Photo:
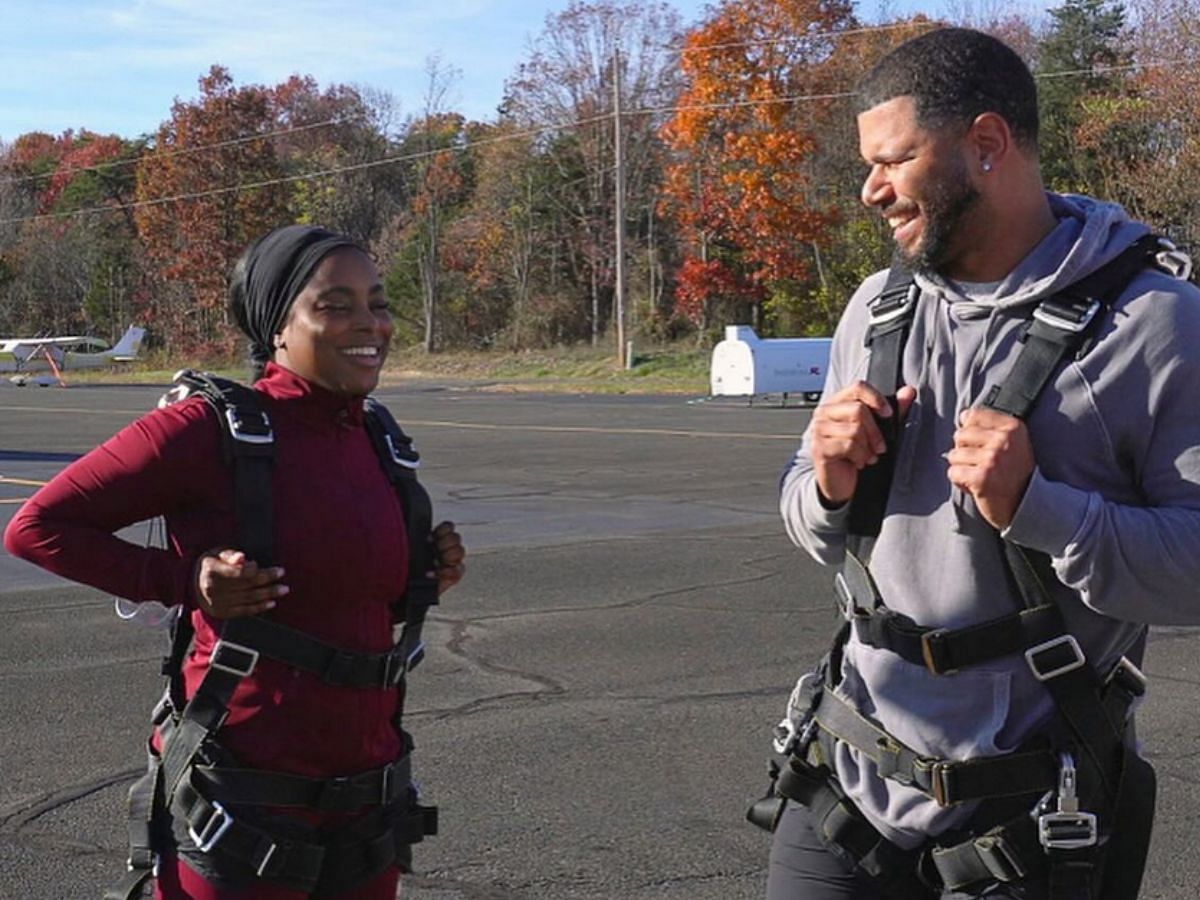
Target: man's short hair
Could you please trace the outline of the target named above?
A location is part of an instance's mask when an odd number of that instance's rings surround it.
[[[858,111],[863,112],[897,97],[911,96],[915,102],[918,125],[930,131],[953,125],[969,126],[977,116],[987,112],[998,114],[1006,121],[1017,142],[1027,149],[1036,152],[1038,131],[1037,89],[1032,74],[1021,58],[1000,40],[978,31],[960,28],[942,28],[911,39],[889,52],[859,83]]]

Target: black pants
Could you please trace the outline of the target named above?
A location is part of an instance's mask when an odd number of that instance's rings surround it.
[[[798,803],[788,802],[775,832],[770,857],[766,900],[889,900],[864,876],[852,869],[839,857],[826,848],[814,831],[808,811]],[[1046,890],[1044,882],[1015,885],[985,885],[976,890],[965,892],[945,892],[941,900],[968,900],[972,898],[986,898],[990,900],[1044,900]]]

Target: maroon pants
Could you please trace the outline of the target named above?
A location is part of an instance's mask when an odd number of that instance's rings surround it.
[[[307,900],[307,894],[265,882],[241,889],[222,888],[215,886],[178,859],[168,859],[161,862],[155,893],[156,900]],[[391,867],[372,879],[330,900],[395,900],[399,895],[399,868]]]

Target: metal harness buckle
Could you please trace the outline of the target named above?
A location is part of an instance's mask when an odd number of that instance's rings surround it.
[[[264,874],[268,866],[276,851],[278,844],[273,841],[263,857],[261,861],[256,868],[256,875],[261,878]]]
[[[1085,301],[1086,306],[1079,302],[1063,301],[1056,299],[1044,300],[1034,311],[1033,318],[1051,327],[1071,333],[1078,333],[1087,328],[1101,308],[1100,302],[1096,300]]]
[[[1024,654],[1027,662],[1035,677],[1042,683],[1079,668],[1085,664],[1086,658],[1076,639],[1070,634],[1064,634],[1026,650]],[[1039,658],[1044,654],[1048,654],[1061,647],[1071,650],[1072,659],[1044,671],[1040,666],[1041,662]]]
[[[1073,757],[1065,752],[1060,755],[1060,772],[1056,811],[1040,814],[1037,819],[1040,844],[1047,850],[1074,850],[1094,846],[1098,840],[1097,818],[1094,814],[1080,810],[1076,790],[1076,770]]]
[[[258,414],[261,420],[260,424],[252,424],[242,419],[234,407],[229,406],[225,408],[225,418],[228,425],[230,435],[236,440],[251,444],[270,444],[275,440],[272,427],[266,413],[259,410]]]
[[[396,464],[408,469],[415,470],[420,468],[420,460],[411,456],[405,456],[398,450],[394,442],[391,434],[384,433],[384,438],[392,459]]]
[[[915,303],[919,293],[919,288],[913,283],[901,290],[894,290],[880,294],[869,306],[869,325],[873,328],[890,323],[906,315]]]
[[[411,671],[419,664],[424,657],[426,644],[423,640],[419,640],[413,649],[405,653],[406,644],[402,636],[401,641],[393,646],[386,659],[383,676],[383,687],[395,687]]]
[[[260,655],[258,651],[245,646],[219,639],[212,652],[209,663],[210,667],[236,675],[243,678],[248,677],[253,671],[257,664]]]
[[[839,612],[846,621],[853,621],[858,609],[857,603],[842,571],[838,571],[834,578],[834,593]]]
[[[974,840],[974,847],[984,865],[995,879],[1003,883],[1015,882],[1027,876],[1028,870],[1014,850],[1002,835],[984,835]]]
[[[188,834],[200,852],[208,854],[233,824],[233,818],[219,802],[211,801],[212,812],[198,832],[192,824],[188,825]]]
[[[1106,686],[1115,684],[1121,687],[1133,698],[1139,698],[1145,695],[1148,684],[1148,680],[1140,668],[1126,657],[1122,656],[1114,666],[1105,681]]]

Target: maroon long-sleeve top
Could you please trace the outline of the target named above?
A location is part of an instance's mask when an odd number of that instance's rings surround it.
[[[199,556],[210,549],[234,545],[233,478],[222,457],[220,424],[205,400],[192,397],[139,419],[56,476],[20,509],[3,536],[8,551],[65,577],[132,600],[187,605],[196,628],[195,646],[183,669],[189,697],[203,677],[220,625],[195,607],[194,569]],[[266,616],[350,651],[380,653],[392,646],[392,605],[402,596],[407,577],[408,551],[402,508],[379,463],[363,425],[361,400],[339,397],[272,363],[257,385],[275,433],[274,511],[277,559],[290,590]],[[315,676],[264,657],[235,692],[219,740],[243,765],[312,776],[352,774],[389,763],[403,751],[392,721],[399,700],[397,691],[330,686]],[[167,550],[138,546],[113,535],[126,525],[164,515],[171,545]]]

